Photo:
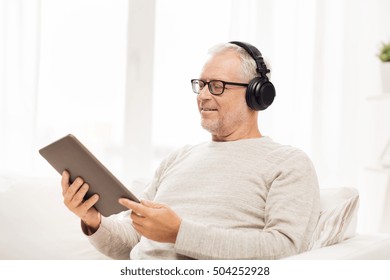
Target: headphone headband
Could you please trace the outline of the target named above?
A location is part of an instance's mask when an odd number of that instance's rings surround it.
[[[241,47],[255,60],[256,64],[256,72],[260,74],[261,76],[266,77],[266,74],[270,72],[270,71],[266,66],[266,64],[265,64],[261,53],[257,48],[250,44],[245,42],[235,41],[228,42],[237,45]]]

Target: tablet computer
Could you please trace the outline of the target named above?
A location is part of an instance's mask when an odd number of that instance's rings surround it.
[[[136,196],[129,191],[84,145],[73,135],[70,134],[58,140],[39,150],[39,152],[61,175],[64,170],[70,171],[70,182],[72,182],[78,177],[80,177],[91,186],[83,199],[87,199],[94,194],[99,194],[99,199],[94,206],[102,215],[107,217],[113,214],[128,210],[128,209],[117,202],[119,198],[127,198],[138,203],[139,201]]]

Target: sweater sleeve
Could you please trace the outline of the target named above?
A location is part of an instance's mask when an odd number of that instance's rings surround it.
[[[317,177],[312,163],[303,152],[298,151],[282,162],[272,165],[272,170],[270,178],[268,195],[266,201],[264,216],[265,228],[241,229],[229,229],[183,220],[181,224],[175,246],[176,252],[196,259],[277,259],[289,256],[307,250],[308,244],[319,215],[319,191]]]
[[[139,241],[140,237],[131,224],[130,215],[130,211],[126,211],[121,213],[107,217],[102,216],[101,224],[97,231],[93,234],[88,236],[90,243],[99,251],[110,258],[117,259],[129,259],[130,251]],[[82,223],[82,229],[85,234],[87,234],[87,229]]]

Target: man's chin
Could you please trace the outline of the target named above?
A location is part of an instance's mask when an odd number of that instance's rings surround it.
[[[211,133],[211,134],[215,134],[219,131],[220,127],[219,123],[215,122],[207,121],[209,120],[203,120],[202,118],[201,124],[202,128]]]

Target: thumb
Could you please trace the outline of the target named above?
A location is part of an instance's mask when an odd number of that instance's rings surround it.
[[[144,199],[142,201],[141,199],[141,204],[147,207],[152,208],[160,208],[164,207],[164,205],[156,202]]]

